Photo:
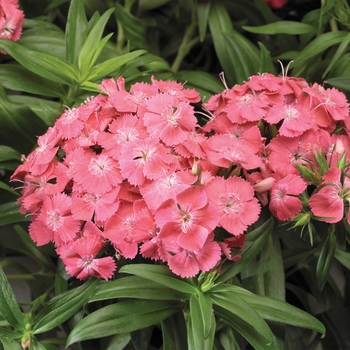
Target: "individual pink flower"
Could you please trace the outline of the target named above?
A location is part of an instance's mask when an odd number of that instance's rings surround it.
[[[115,187],[110,191],[103,194],[96,194],[86,193],[81,197],[72,197],[72,213],[73,217],[79,220],[83,220],[87,221],[91,220],[93,216],[97,222],[103,222],[110,218],[117,210],[119,206],[119,201],[117,197],[119,192],[120,187]]]
[[[289,0],[264,0],[271,8],[275,9],[279,9],[283,7],[288,1]]]
[[[77,278],[82,280],[91,277],[103,278],[107,280],[111,278],[116,268],[113,258],[109,256],[98,258],[96,257],[104,247],[105,245],[103,238],[99,235],[90,235],[88,236],[84,236],[67,245],[62,246],[58,250],[59,255],[66,266],[66,271],[72,276],[76,276]],[[90,225],[94,225],[91,222]]]
[[[259,95],[248,92],[241,96],[238,95],[231,99],[229,101],[224,111],[227,113],[227,117],[231,120],[232,123],[243,124],[247,122],[256,121],[262,120],[266,113],[266,107],[268,106],[268,102],[264,94]]]
[[[311,129],[312,126],[309,120],[309,111],[295,104],[289,104],[287,105],[276,105],[270,108],[267,112],[264,120],[271,124],[277,124],[281,121],[283,122],[279,128],[279,134],[283,136],[290,137],[294,137],[302,135],[305,131]]]
[[[209,138],[205,143],[206,152],[208,159],[212,164],[225,168],[229,168],[233,164],[241,167],[247,170],[258,168],[262,165],[262,161],[256,153],[256,149],[253,148],[246,140],[240,139],[233,139],[228,135],[224,135],[216,134]]]
[[[239,177],[232,177],[225,179],[222,177],[216,177],[209,182],[205,187],[206,192],[209,200],[215,207],[219,214],[219,225],[235,236],[242,234],[246,231],[247,227],[257,221],[260,213],[260,206],[257,199],[254,196],[254,191],[251,185],[243,179]]]
[[[345,214],[344,212],[345,208],[345,203],[348,204],[350,200],[350,180],[346,175],[341,182],[342,174],[341,169],[337,168],[329,168],[324,176],[322,183],[311,197],[309,203],[312,213],[316,216],[318,220],[330,223],[336,223],[342,220]],[[350,224],[350,217],[347,213],[347,220]]]
[[[174,81],[170,81],[156,80],[152,75],[151,79],[153,84],[154,85],[162,92],[171,96],[173,96],[179,101],[186,101],[191,103],[195,103],[200,101],[200,96],[198,92],[194,89],[184,89],[184,85],[180,83]]]
[[[156,222],[160,229],[159,238],[166,242],[174,242],[184,249],[194,251],[202,248],[207,239],[210,232],[214,229],[218,222],[218,213],[214,206],[208,202],[206,194],[202,188],[198,187],[191,187],[178,194],[173,198],[169,199],[161,204],[155,213]]]
[[[97,154],[89,150],[86,150],[82,158],[78,160],[75,169],[74,180],[78,182],[84,189],[86,191],[93,194],[103,194],[112,190],[112,188],[117,186],[122,182],[123,178],[121,175],[117,161],[110,157],[104,152]]]
[[[145,228],[141,226],[140,220],[148,221],[149,226],[148,227],[152,233],[155,228],[154,222],[150,222],[147,211],[145,211],[146,206],[144,200],[138,200],[132,203],[128,202],[121,202],[119,209],[106,223],[105,227],[104,236],[109,239],[118,252],[126,258],[130,258],[131,259],[135,257],[138,251],[138,242],[142,241],[142,238],[149,239],[153,237],[154,234],[146,235]]]
[[[132,185],[142,185],[146,179],[154,180],[159,178],[165,174],[169,168],[170,165],[174,160],[173,156],[169,153],[171,151],[158,141],[158,139],[154,137],[150,137],[140,140],[134,140],[126,143],[122,149],[119,161],[121,172],[124,178],[127,178]]]
[[[210,270],[215,267],[220,260],[221,256],[221,250],[219,244],[213,241],[214,235],[211,233],[208,237],[202,248],[194,251],[185,249],[179,246],[167,243],[161,246],[162,251],[161,256],[162,260],[167,261],[169,267],[172,272],[183,278],[188,278],[193,277],[198,274],[199,270],[205,272]]]
[[[328,149],[330,141],[329,133],[323,130],[310,130],[297,137],[289,137],[278,135],[268,144],[268,157],[269,165],[273,171],[279,174],[283,177],[291,173],[297,174],[299,173],[295,166],[297,164],[307,166],[310,162],[315,164],[314,153],[318,151],[324,151]]]
[[[297,197],[306,189],[307,185],[303,179],[297,175],[293,174],[290,174],[285,177],[281,179],[276,181],[273,185],[271,191],[269,208],[272,214],[278,219],[282,221],[286,220],[291,219],[301,211],[302,207],[301,200]]]
[[[55,245],[59,246],[65,243],[73,240],[80,229],[81,221],[74,218],[71,213],[72,199],[63,193],[58,193],[49,197],[44,197],[41,209],[35,220],[30,225],[29,232],[33,240],[39,245],[44,245],[51,241],[54,241]]]
[[[193,108],[189,103],[183,102],[175,103],[175,99],[172,95],[157,95],[149,99],[146,103],[147,109],[143,117],[143,121],[149,134],[154,137],[156,136],[160,138],[167,146],[171,146],[182,143],[187,137],[187,133],[193,131],[197,123]]]
[[[108,132],[102,132],[98,134],[97,142],[106,150],[108,155],[117,160],[118,160],[120,155],[123,144],[127,142],[139,139],[143,139],[149,136],[144,125],[142,120],[131,114],[125,114],[115,119],[110,123],[108,128]]]
[[[163,176],[156,180],[152,181],[146,181],[140,188],[141,193],[147,204],[150,209],[154,210],[158,208],[160,204],[169,199],[174,198],[177,194],[190,187],[198,178],[189,170],[184,170],[182,171],[172,172]]]
[[[63,138],[68,139],[74,138],[78,136],[82,131],[87,120],[94,111],[100,107],[99,99],[98,97],[91,100],[79,107],[73,108],[67,108],[61,116],[55,121],[55,126],[61,134]]]
[[[24,12],[18,9],[18,2],[7,0],[0,0],[0,38],[15,41],[19,40],[22,32],[22,26],[24,19]]]

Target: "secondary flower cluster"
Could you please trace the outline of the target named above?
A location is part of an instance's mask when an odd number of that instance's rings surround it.
[[[22,31],[22,26],[24,19],[24,13],[19,8],[18,0],[0,0],[0,38],[9,40],[16,41],[20,38]]]
[[[106,80],[99,86],[104,93],[90,99],[79,107],[67,109],[46,134],[38,138],[38,146],[15,172],[12,179],[24,183],[20,200],[22,213],[31,213],[32,219],[29,230],[32,239],[40,246],[53,241],[68,273],[81,279],[93,276],[109,279],[116,269],[114,256],[132,259],[138,255],[167,263],[171,270],[182,277],[190,277],[213,268],[224,258],[236,261],[243,245],[247,228],[258,220],[262,206],[266,206],[279,221],[294,220],[295,224],[305,223],[304,215],[331,223],[343,219],[344,203],[348,198],[347,156],[345,150],[349,148],[348,127],[348,104],[344,95],[335,89],[325,89],[317,83],[310,87],[303,78],[276,77],[270,74],[251,76],[249,81],[212,97],[202,107],[209,117],[204,126],[198,125],[193,104],[199,102],[199,95],[194,89],[184,89],[182,84],[152,79],[152,83],[135,83],[127,91],[123,78]],[[309,201],[310,187],[314,191]]]
[[[312,219],[329,223],[337,223],[345,217],[350,224],[348,204],[350,197],[349,164],[349,132],[350,128],[349,105],[344,94],[334,88],[327,89],[316,83],[311,86],[302,78],[295,78],[283,76],[279,77],[269,74],[262,74],[255,76],[251,76],[248,82],[212,97],[205,106],[213,114],[212,121],[205,126],[207,132],[215,133],[210,142],[219,138],[227,138],[221,147],[216,144],[214,148],[218,159],[222,158],[223,151],[230,155],[227,159],[236,164],[240,158],[244,176],[253,186],[262,205],[268,205],[271,213],[280,221],[290,220],[294,226],[304,226]],[[257,156],[261,164],[249,162]],[[239,149],[248,142],[251,147],[244,147],[245,151]],[[216,165],[225,166],[224,162]],[[253,150],[249,155],[247,150]],[[261,143],[261,136],[265,137]]]

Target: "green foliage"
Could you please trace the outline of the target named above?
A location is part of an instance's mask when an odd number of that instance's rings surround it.
[[[298,231],[286,231],[270,218],[247,234],[242,257],[238,262],[226,261],[217,269],[221,273],[203,274],[196,279],[182,279],[172,274],[166,266],[148,264],[125,264],[118,272],[115,280],[78,282],[67,275],[52,246],[37,247],[28,234],[29,217],[19,213],[18,190],[13,188],[10,177],[21,161],[21,155],[28,155],[34,148],[38,137],[60,116],[65,108],[79,105],[93,93],[100,93],[98,86],[103,79],[124,75],[126,82],[149,81],[152,75],[159,79],[181,81],[188,88],[195,88],[204,100],[230,86],[246,81],[251,75],[266,72],[281,73],[280,62],[285,67],[292,61],[288,75],[304,77],[308,82],[317,82],[336,87],[350,94],[350,10],[347,0],[315,1],[290,0],[281,10],[271,10],[263,0],[174,0],[53,0],[21,0],[21,5],[26,14],[23,35],[17,43],[0,38],[0,49],[9,53],[0,57],[0,226],[4,231],[0,232],[0,348],[5,350],[20,349],[22,341],[31,340],[30,349],[58,349],[59,344],[65,344],[73,350],[86,348],[123,349],[141,349],[156,325],[162,332],[163,350],[176,349],[280,349],[297,345],[312,350],[319,341],[325,347],[349,348],[350,336],[346,326],[350,320],[348,305],[348,279],[350,275],[349,230],[340,233],[334,226],[328,233],[307,223],[312,232],[312,244]],[[32,301],[26,306],[18,302],[11,286],[13,280],[25,280],[30,288]],[[341,291],[331,275],[333,266],[339,266],[346,280],[346,287]],[[33,260],[38,267],[33,273],[17,257]],[[55,332],[59,326],[64,338],[56,338]],[[225,79],[223,84],[218,77],[223,70]],[[10,238],[1,236],[5,230],[10,232]],[[13,268],[17,273],[5,272]]]

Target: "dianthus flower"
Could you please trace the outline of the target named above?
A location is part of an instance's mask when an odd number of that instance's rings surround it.
[[[342,177],[342,171],[338,168],[329,168],[323,177],[323,181],[310,198],[309,203],[312,213],[321,221],[329,223],[336,223],[342,220],[344,215],[345,203],[348,205],[350,198],[350,179],[346,176]],[[347,220],[350,224],[350,217],[347,213]]]
[[[302,208],[302,204],[298,196],[306,189],[307,185],[298,175],[290,174],[285,177],[278,180],[272,185],[270,203],[269,208],[272,214],[279,220],[284,221],[292,218],[300,212]]]
[[[0,0],[0,38],[15,41],[19,40],[22,33],[22,26],[24,19],[24,13],[20,10],[18,5],[18,1],[4,0]],[[5,53],[1,51],[0,52]]]

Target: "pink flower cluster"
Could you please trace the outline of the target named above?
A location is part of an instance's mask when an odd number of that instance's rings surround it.
[[[19,8],[18,0],[0,0],[0,38],[9,40],[16,41],[20,38],[22,31],[22,26],[24,19],[24,13]]]
[[[334,88],[327,89],[316,83],[310,87],[303,78],[277,77],[268,73],[249,77],[249,81],[212,97],[205,106],[212,114],[212,119],[205,127],[206,131],[215,134],[207,141],[210,146],[215,139],[226,138],[225,143],[212,145],[213,152],[217,152],[215,161],[208,152],[208,156],[216,165],[227,167],[228,163],[223,162],[223,153],[229,155],[226,160],[241,165],[244,177],[252,184],[258,198],[263,206],[268,205],[271,213],[280,221],[290,220],[295,226],[304,225],[311,219],[332,223],[339,222],[345,216],[350,224],[350,216],[348,206],[350,198],[350,156],[347,152],[350,146],[349,132],[350,128],[349,105],[344,94]]]
[[[343,217],[344,204],[350,193],[348,177],[342,176],[348,163],[345,149],[349,148],[348,104],[344,95],[335,89],[326,89],[316,83],[311,87],[301,78],[276,77],[268,73],[250,77],[249,81],[213,96],[202,106],[209,118],[203,127],[198,124],[193,104],[199,102],[199,95],[194,89],[185,89],[182,84],[153,79],[151,84],[135,83],[127,91],[123,78],[106,80],[99,86],[104,93],[90,99],[79,107],[67,109],[46,134],[38,138],[38,146],[15,172],[11,179],[25,183],[19,201],[22,213],[31,213],[30,236],[40,246],[52,241],[69,274],[81,279],[92,276],[110,279],[116,269],[115,260],[121,257],[133,259],[139,254],[146,258],[164,261],[174,273],[183,277],[191,277],[202,271],[209,271],[226,258],[237,261],[244,242],[246,229],[258,220],[262,206],[266,206],[279,221],[298,220],[301,214],[312,211],[314,217],[331,223]],[[309,201],[308,194],[311,185],[315,189]]]
[[[184,89],[182,84],[152,79],[152,84],[135,83],[128,92],[125,88],[123,77],[116,81],[112,79],[106,80],[99,86],[106,95],[98,95],[79,107],[66,110],[46,134],[38,138],[38,146],[12,176],[13,180],[23,181],[24,185],[20,200],[22,213],[31,213],[32,221],[29,228],[30,237],[40,246],[53,241],[59,255],[65,264],[68,273],[81,279],[91,276],[111,278],[116,267],[112,256],[133,259],[139,253],[144,257],[167,262],[173,272],[183,277],[195,276],[199,271],[209,271],[220,261],[222,254],[233,260],[240,259],[238,254],[244,243],[244,230],[258,219],[260,208],[252,187],[247,181],[238,177],[225,178],[217,176],[220,165],[212,163],[207,156],[211,151],[210,139],[199,128],[192,103],[199,102],[199,93],[191,89]],[[228,231],[220,240],[216,239],[214,231],[220,225]]]

